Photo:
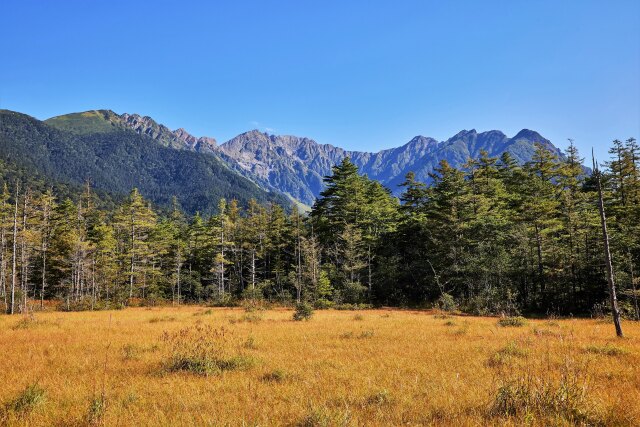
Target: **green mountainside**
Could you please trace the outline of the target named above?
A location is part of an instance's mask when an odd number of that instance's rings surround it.
[[[0,160],[13,170],[22,172],[7,173],[2,177],[4,182],[19,174],[28,177],[39,177],[47,181],[47,185],[80,186],[88,181],[98,190],[116,195],[126,195],[135,186],[143,195],[160,206],[169,206],[174,196],[186,212],[214,212],[220,198],[236,199],[242,204],[247,204],[252,197],[261,202],[273,201],[284,205],[290,202],[278,193],[265,191],[252,182],[231,169],[215,155],[166,148],[151,138],[122,127],[108,112],[96,111],[54,118],[55,127],[24,114],[0,109]],[[61,129],[73,129],[74,133]]]

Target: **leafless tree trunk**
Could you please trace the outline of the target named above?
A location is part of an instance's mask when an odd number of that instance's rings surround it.
[[[1,221],[0,228],[0,277],[1,287],[4,303],[5,313],[8,309],[8,299],[6,283],[6,259],[5,255],[6,243],[6,239],[4,223],[4,215],[0,220]]]
[[[135,216],[136,215],[132,214],[131,223],[131,252],[130,263],[129,294],[130,300],[133,296],[134,273],[135,259]]]
[[[623,333],[620,321],[620,313],[618,305],[615,284],[614,275],[609,243],[609,237],[607,229],[606,214],[605,215],[601,178],[601,174],[594,160],[594,172],[597,181],[599,208],[603,237],[603,242],[606,268],[612,314],[617,337],[623,337]]]
[[[302,280],[301,276],[302,272],[301,253],[301,247],[300,224],[300,214],[298,211],[296,214],[296,238],[297,238],[295,250],[296,252],[296,263],[297,299],[297,303],[301,303],[302,287]]]
[[[176,252],[176,281],[177,295],[177,299],[178,305],[180,305],[181,297],[181,269],[182,265],[181,252],[179,247]]]
[[[42,276],[40,302],[41,309],[43,309],[44,303],[44,295],[46,284],[46,267],[48,243],[49,212],[49,207],[48,202],[46,199],[43,208],[42,240]]]
[[[27,312],[28,286],[28,260],[26,235],[27,229],[27,209],[29,194],[27,189],[23,196],[23,215],[21,231],[21,289],[22,293],[21,312],[25,313]]]
[[[15,292],[17,277],[16,265],[17,247],[17,227],[18,205],[19,189],[19,185],[20,184],[16,183],[15,196],[15,202],[13,224],[13,240],[12,263],[11,293],[10,302],[10,307],[9,311],[11,315],[15,313]]]
[[[252,250],[251,255],[252,255],[251,260],[251,277],[252,291],[255,290],[256,269],[255,262],[255,246]]]

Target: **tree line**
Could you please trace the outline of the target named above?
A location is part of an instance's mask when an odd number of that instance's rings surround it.
[[[112,308],[132,304],[209,302],[224,305],[244,299],[264,299],[278,303],[308,302],[320,307],[367,304],[416,307],[437,304],[451,306],[476,314],[501,313],[589,314],[608,311],[607,278],[599,211],[597,179],[584,168],[582,159],[572,141],[562,158],[538,145],[530,162],[520,165],[506,152],[499,159],[483,153],[457,170],[444,161],[432,172],[430,184],[419,182],[409,172],[398,199],[380,183],[363,176],[348,158],[333,168],[332,175],[325,178],[326,187],[307,215],[274,203],[261,204],[253,200],[241,207],[237,201],[220,199],[216,215],[185,215],[175,200],[170,210],[155,209],[135,188],[125,200],[112,208],[106,207],[89,185],[74,198],[59,198],[51,191],[37,191],[19,182],[4,184],[0,197],[0,301],[7,313],[27,312],[53,301],[66,310]],[[640,150],[634,138],[613,142],[606,172],[601,175],[603,202],[608,221],[611,259],[623,315],[639,319],[638,297],[640,250]]]

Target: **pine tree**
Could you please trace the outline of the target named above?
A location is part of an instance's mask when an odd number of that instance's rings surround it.
[[[134,284],[143,280],[147,273],[149,249],[148,240],[150,234],[156,224],[156,216],[142,197],[137,189],[133,189],[125,203],[118,210],[114,219],[120,238],[123,243],[123,251],[128,261],[129,298],[134,297]]]

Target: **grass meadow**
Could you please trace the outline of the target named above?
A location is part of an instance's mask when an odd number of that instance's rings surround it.
[[[455,316],[429,311],[379,310],[345,311],[332,310],[316,311],[310,321],[292,321],[293,310],[281,309],[248,311],[241,308],[215,308],[184,306],[92,312],[42,312],[30,317],[0,315],[0,425],[58,426],[77,425],[144,426],[197,425],[228,426],[477,425],[640,425],[640,323],[624,322],[626,338],[616,340],[612,324],[602,320],[572,319],[500,321],[496,318]]]

